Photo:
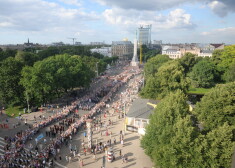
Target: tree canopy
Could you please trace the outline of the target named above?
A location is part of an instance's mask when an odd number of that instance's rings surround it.
[[[21,51],[17,51],[17,54],[15,56],[16,59],[22,61],[25,65],[32,66],[33,66],[34,63],[39,60],[39,58],[37,54],[29,52]]]
[[[10,57],[15,57],[15,56],[17,52],[17,50],[7,49],[5,51],[0,48],[0,61],[2,61],[7,58]]]
[[[214,86],[216,82],[216,77],[217,79],[218,74],[216,70],[215,65],[207,59],[203,59],[193,66],[191,73],[189,73],[189,76],[191,80],[193,86],[195,87],[199,87],[208,88]]]
[[[157,98],[162,98],[171,92],[175,91],[179,89],[183,90],[185,93],[189,86],[189,83],[187,77],[186,79],[184,72],[184,68],[180,65],[181,64],[177,61],[172,60],[165,63],[159,68],[157,73],[154,76],[147,79],[145,87],[142,89],[141,94],[143,97],[156,99]]]
[[[230,45],[232,46],[224,46],[226,47],[222,50],[216,50],[214,51],[212,56],[212,60],[215,64],[218,71],[220,75],[221,80],[224,81],[229,82],[234,81],[230,78],[233,78],[233,74],[229,73],[231,72],[231,67],[233,67],[233,63],[235,59],[235,45]]]
[[[234,83],[223,87],[223,89],[219,87],[215,88],[211,93],[215,97],[209,97],[207,96],[200,101],[202,102],[197,104],[193,113],[190,113],[186,97],[182,91],[178,90],[174,93],[172,92],[162,99],[150,117],[150,122],[146,129],[146,133],[141,140],[141,144],[144,149],[146,154],[150,156],[156,166],[163,168],[183,168],[187,167],[194,168],[202,168],[215,167],[226,168],[231,166],[231,159],[235,148],[234,135],[235,126],[234,125],[234,101]],[[194,118],[196,118],[203,121],[203,128],[199,129],[198,125]],[[220,96],[224,98],[217,101],[214,101]],[[200,116],[203,111],[207,111],[204,115]],[[226,100],[228,96],[231,100]]]
[[[51,100],[57,96],[58,97],[63,93],[67,91],[76,87],[88,87],[94,74],[89,68],[82,60],[79,56],[72,56],[66,54],[62,55],[57,55],[53,57],[49,57],[41,61],[36,62],[33,67],[24,67],[22,71],[22,75],[21,84],[24,86],[25,90],[34,101],[39,102],[47,102]]]
[[[192,69],[194,65],[202,59],[202,57],[198,57],[194,54],[188,53],[186,53],[183,57],[179,59],[180,64],[184,67],[185,73],[185,74],[189,73]]]
[[[105,57],[98,53],[91,53],[90,49],[97,46],[63,46],[57,47],[53,46],[46,48],[28,48],[23,51],[20,51],[8,49],[4,50],[0,49],[0,64],[1,68],[0,85],[1,85],[0,92],[0,103],[6,105],[14,104],[25,105],[25,99],[30,97],[30,104],[37,104],[49,101],[74,88],[79,87],[88,87],[92,77],[95,77],[97,67],[100,74],[106,70],[107,64],[111,64],[117,61],[118,57]]]
[[[1,62],[0,65],[0,97],[1,101],[5,104],[9,104],[14,105],[19,103],[22,102],[22,97],[23,97],[22,93],[23,89],[21,85],[19,83],[21,77],[21,73],[20,73],[23,67],[23,63],[21,61],[17,60],[13,57],[9,57]]]
[[[150,58],[146,64],[145,63],[144,69],[144,73],[146,74],[144,74],[146,79],[151,76],[153,76],[164,63],[170,60],[169,56],[165,55],[157,55],[154,57]]]
[[[234,82],[235,80],[235,58],[233,62],[225,72],[226,73],[224,73],[222,78],[227,82]]]
[[[145,149],[146,154],[150,155],[155,164],[163,168],[188,167],[193,167],[194,161],[194,151],[188,148],[194,146],[194,142],[192,140],[196,138],[198,133],[197,128],[194,127],[189,111],[188,105],[186,102],[186,97],[182,91],[178,90],[174,93],[171,93],[162,100],[154,111],[150,118],[150,122],[146,129],[146,133],[141,142],[142,145]]]
[[[230,125],[234,125],[235,121],[235,103],[234,105],[235,99],[235,82],[230,83],[218,85],[209,92],[205,94],[201,101],[197,103],[194,113],[203,124],[204,129],[209,130],[216,128],[217,126],[221,126],[226,122]]]

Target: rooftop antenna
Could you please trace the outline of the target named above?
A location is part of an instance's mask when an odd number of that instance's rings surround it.
[[[75,39],[78,39],[76,38],[69,38],[67,39],[72,39],[73,41],[73,46],[74,44]]]

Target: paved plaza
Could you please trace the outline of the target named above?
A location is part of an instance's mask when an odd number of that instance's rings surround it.
[[[118,115],[113,115],[115,116],[108,117],[105,119],[102,114],[102,121],[107,121],[108,123],[109,117],[112,122],[113,120],[113,125],[109,126],[109,130],[112,132],[111,141],[111,145],[114,150],[114,154],[116,159],[112,162],[111,163],[106,161],[106,168],[152,168],[152,163],[149,157],[145,155],[143,150],[140,146],[140,138],[141,138],[137,133],[131,132],[125,132],[124,139],[124,146],[121,145],[119,135],[120,137],[120,130],[123,130],[124,124],[124,119],[118,119]],[[80,149],[81,157],[82,158],[84,163],[84,167],[88,168],[101,167],[103,162],[103,157],[106,153],[97,154],[96,156],[96,160],[94,160],[93,155],[94,154],[87,153],[85,157],[84,153],[82,149]],[[69,164],[65,160],[65,154],[69,153],[69,149],[64,147],[62,149],[63,152],[62,157],[63,161],[57,161],[63,165],[65,165],[69,168],[74,168],[78,167],[79,163],[78,158],[74,158]],[[103,132],[103,136],[102,137],[99,131],[94,131],[93,137],[93,141],[94,143],[98,142],[106,142],[110,139],[110,135],[106,136]],[[73,144],[80,144],[84,139],[86,143],[88,139],[84,137],[83,132],[82,130],[79,135],[74,138],[75,143]],[[128,162],[126,163],[122,163],[122,159],[120,155],[120,149],[122,154],[122,155],[126,155],[128,158]],[[116,146],[114,143],[114,137],[116,140]],[[101,130],[104,131],[104,129]]]

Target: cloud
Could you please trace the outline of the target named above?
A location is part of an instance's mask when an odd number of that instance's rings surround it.
[[[195,27],[196,25],[192,23],[191,19],[191,15],[186,13],[183,9],[176,9],[172,11],[167,15],[163,15],[152,11],[148,11],[142,12],[135,10],[127,10],[129,11],[119,8],[114,8],[112,9],[106,9],[103,13],[103,15],[106,21],[110,24],[118,25],[118,26],[132,30],[141,25],[151,24],[153,26],[152,30],[154,31],[158,31],[164,29],[191,29]]]
[[[222,40],[226,40],[226,42],[227,43],[234,43],[235,35],[235,27],[229,27],[225,28],[215,29],[209,32],[203,32],[200,34],[202,38],[206,40],[206,42],[209,38],[210,42],[225,42],[225,41],[220,41]]]
[[[233,0],[146,0],[148,1],[140,0],[134,0],[136,1],[130,0],[94,0],[96,1],[103,5],[109,6],[113,8],[113,7],[125,9],[133,9],[141,11],[157,11],[174,8],[174,7],[178,8],[180,6],[178,5],[187,4],[199,3],[203,6],[202,7],[206,5],[210,7],[214,13],[221,17],[227,16],[226,15],[230,12],[235,12],[235,1]]]
[[[124,9],[131,9],[142,10],[146,10],[151,11],[168,9],[179,5],[184,3],[189,2],[198,1],[196,0],[190,0],[192,1],[186,0],[146,0],[148,1],[140,0],[134,0],[136,1],[130,0],[95,0],[104,5],[105,5],[113,7],[118,7]]]
[[[56,28],[57,30],[62,29],[66,29],[70,30],[73,27],[82,27],[85,25],[85,21],[89,21],[96,20],[99,18],[95,13],[87,13],[79,9],[68,9],[63,7],[56,3],[39,0],[9,0],[7,1],[2,1],[0,8],[0,27],[8,28],[13,30],[22,31],[48,31],[49,29],[53,30]],[[69,3],[76,3],[76,0],[70,0]]]
[[[0,28],[3,27],[9,27],[13,25],[9,22],[0,22]]]
[[[83,5],[82,4],[80,1],[76,0],[59,0],[59,1],[69,5],[74,5],[79,7]]]
[[[228,13],[228,9],[227,9],[228,7],[222,2],[217,1],[213,1],[207,5],[211,8],[213,12],[217,14],[217,15],[221,17],[225,17]]]

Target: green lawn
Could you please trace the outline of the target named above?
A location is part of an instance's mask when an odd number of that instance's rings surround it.
[[[203,95],[208,92],[210,91],[210,89],[202,88],[194,88],[190,87],[188,93],[188,94],[192,94]]]
[[[19,106],[15,106],[17,107],[10,107],[6,109],[6,114],[11,117],[15,117],[19,116],[19,113],[23,114],[23,108]]]

